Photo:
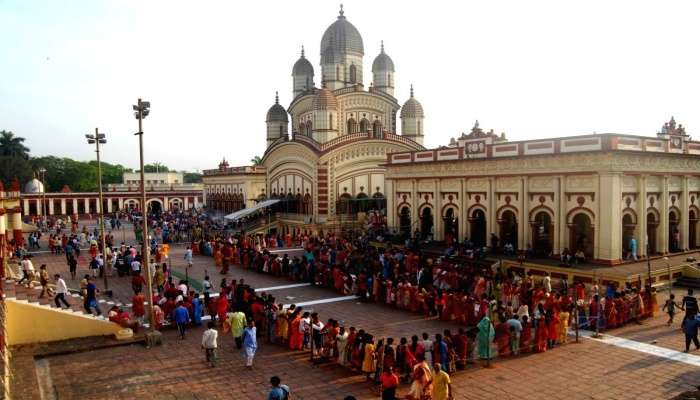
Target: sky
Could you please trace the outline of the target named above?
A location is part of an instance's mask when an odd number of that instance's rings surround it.
[[[137,123],[130,108],[140,98],[151,101],[151,114],[144,122],[145,162],[160,162],[175,169],[193,171],[216,167],[224,156],[232,166],[245,164],[265,150],[265,116],[278,90],[284,107],[292,100],[292,67],[303,44],[320,83],[319,48],[322,34],[338,15],[339,1],[276,1],[0,0],[0,128],[24,137],[34,156],[51,155],[86,160],[94,157],[94,148],[86,144],[83,134],[92,133],[96,127],[107,134],[108,143],[102,150],[103,160],[131,167],[138,166]],[[505,133],[510,141],[606,132],[654,135],[672,115],[692,134],[700,129],[699,1],[507,1],[407,1],[345,0],[345,16],[362,34],[365,50],[365,85],[371,83],[371,63],[379,51],[381,39],[396,65],[396,96],[401,105],[407,100],[411,82],[427,116],[424,125],[426,147],[437,147],[470,130],[477,118],[482,128]]]

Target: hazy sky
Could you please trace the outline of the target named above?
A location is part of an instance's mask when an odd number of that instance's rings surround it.
[[[339,4],[329,1],[204,1],[0,0],[0,127],[25,138],[34,155],[54,155],[85,159],[95,156],[82,136],[98,127],[109,135],[103,159],[134,167],[138,164],[137,125],[130,109],[139,96],[152,102],[152,113],[145,121],[146,162],[158,161],[178,169],[215,168],[223,156],[233,165],[241,165],[265,150],[265,115],[278,89],[284,107],[291,101],[291,69],[303,44],[320,84],[319,47],[323,32],[336,19]],[[407,98],[411,82],[426,113],[425,131],[427,147],[443,145],[479,120],[483,128],[505,133],[513,140],[609,132],[653,135],[672,114],[692,134],[700,130],[700,26],[698,1],[432,1],[345,1],[345,15],[359,30],[365,43],[365,85],[371,83],[371,64],[382,40],[396,67],[396,94],[401,105]]]

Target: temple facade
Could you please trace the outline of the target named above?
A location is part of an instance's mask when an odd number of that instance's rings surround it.
[[[369,208],[385,207],[385,162],[388,153],[423,150],[424,126],[424,112],[411,87],[407,100],[401,106],[395,96],[395,67],[382,42],[380,52],[372,62],[372,81],[368,88],[365,84],[363,40],[357,28],[349,22],[341,8],[337,18],[322,35],[318,74],[302,48],[300,57],[292,67],[292,100],[286,109],[281,103],[278,95],[266,115],[266,149],[259,166],[231,167],[224,160],[217,169],[204,170],[205,202],[209,208],[227,213],[251,206],[261,199],[281,199],[286,212],[311,217],[304,219],[322,223],[331,220],[340,212],[350,215],[352,211]]]
[[[685,251],[699,247],[698,225],[700,210],[700,142],[691,141],[684,128],[671,119],[655,137],[614,134],[601,134],[510,142],[502,135],[484,131],[476,124],[469,134],[453,139],[450,145],[436,149],[391,153],[387,159],[387,214],[389,226],[399,232],[414,233],[437,240],[452,238],[460,240],[469,239],[477,245],[489,246],[494,236],[501,244],[510,243],[517,249],[528,249],[543,256],[555,256],[565,251],[574,252],[582,250],[588,260],[612,264],[620,262],[634,252],[639,256],[664,254]]]

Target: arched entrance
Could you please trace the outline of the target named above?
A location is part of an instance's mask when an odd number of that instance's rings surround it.
[[[698,215],[695,210],[689,210],[689,230],[688,234],[689,240],[689,249],[695,249],[698,247],[697,242],[697,235]]]
[[[444,238],[447,243],[450,244],[457,239],[458,235],[458,219],[456,216],[456,212],[454,207],[448,207],[445,211],[443,219],[444,231]]]
[[[582,250],[587,260],[592,259],[594,254],[593,250],[594,248],[594,232],[592,223],[590,218],[587,214],[579,213],[574,216],[570,225],[569,224],[570,232],[569,248],[571,252],[575,254],[578,250]]]
[[[399,216],[399,229],[400,233],[404,236],[409,236],[411,233],[411,220],[410,209],[408,206],[404,206],[400,209]]]
[[[636,222],[631,214],[628,213],[623,215],[622,222],[622,240],[623,258],[627,258],[629,254],[633,251],[631,244],[631,241],[634,237],[636,225]],[[638,243],[636,247],[638,248]]]
[[[515,213],[511,210],[504,210],[501,215],[501,219],[499,220],[500,230],[499,234],[500,238],[500,242],[501,248],[507,244],[511,244],[515,250],[518,248],[518,226],[517,219]]]
[[[551,216],[546,211],[541,211],[536,214],[532,223],[532,237],[533,242],[532,244],[534,253],[538,257],[547,257],[552,253],[553,243],[553,229]]]
[[[681,250],[680,245],[680,235],[679,224],[680,220],[679,213],[675,210],[670,210],[668,216],[668,225],[669,229],[668,234],[669,252],[677,252]]]
[[[434,222],[433,219],[432,208],[427,206],[422,209],[421,215],[421,238],[423,239],[432,240],[432,230]]]
[[[470,219],[470,226],[471,240],[473,244],[477,247],[484,247],[486,244],[486,217],[484,211],[480,209],[477,209],[472,212]]]
[[[148,207],[148,212],[154,214],[158,215],[158,214],[162,213],[163,209],[161,202],[156,200],[152,200],[147,203]]]
[[[659,222],[657,218],[655,213],[649,212],[647,215],[647,235],[648,255],[653,255],[657,253],[657,229]]]

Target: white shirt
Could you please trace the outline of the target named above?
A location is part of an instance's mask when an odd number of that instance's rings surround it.
[[[299,331],[300,333],[304,333],[307,329],[307,328],[310,323],[310,318],[301,318],[301,320],[299,326]]]
[[[56,283],[56,293],[59,294],[67,294],[68,292],[68,290],[65,282],[62,278],[58,278],[57,282]]]
[[[202,340],[202,346],[206,349],[213,349],[217,348],[217,345],[218,331],[214,329],[208,329],[203,333]]]
[[[188,287],[184,283],[179,285],[178,286],[178,290],[180,290],[183,294],[187,294],[188,292]]]
[[[29,259],[27,259],[22,261],[23,265],[23,269],[30,272],[34,272],[34,267],[32,261]]]
[[[134,260],[131,264],[132,271],[140,271],[141,269],[141,264],[139,261]]]

